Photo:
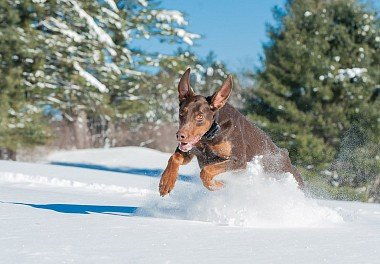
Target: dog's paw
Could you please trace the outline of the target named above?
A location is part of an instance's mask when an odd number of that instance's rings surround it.
[[[203,183],[206,188],[211,191],[216,191],[222,189],[224,186],[224,182],[220,181],[213,180],[215,181],[205,182],[207,183],[203,182]]]
[[[176,181],[177,175],[174,173],[172,173],[164,171],[164,172],[161,177],[161,179],[159,185],[159,192],[161,196],[164,196],[170,193],[173,189]]]
[[[222,189],[224,186],[224,182],[222,181],[214,181],[214,182],[211,187],[212,187],[212,189],[213,191]]]

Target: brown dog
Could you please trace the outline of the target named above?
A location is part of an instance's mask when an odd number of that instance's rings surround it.
[[[245,169],[248,163],[256,156],[263,155],[262,164],[265,171],[270,173],[289,172],[293,174],[301,189],[304,185],[301,176],[297,169],[292,165],[286,149],[278,148],[263,131],[251,123],[233,107],[227,103],[233,84],[232,78],[230,75],[218,91],[209,97],[194,94],[189,82],[190,70],[188,68],[181,78],[178,86],[179,98],[179,129],[177,133],[177,140],[179,144],[176,150],[169,160],[168,164],[161,177],[159,187],[160,195],[165,197],[174,187],[178,174],[179,166],[187,164],[196,155],[201,170],[200,177],[204,186],[210,190],[214,190],[223,186],[222,182],[214,180],[215,176],[227,171]]]

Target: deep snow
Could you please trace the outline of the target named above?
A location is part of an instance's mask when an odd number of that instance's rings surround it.
[[[226,188],[212,193],[203,188],[197,176],[199,170],[195,162],[181,169],[181,177],[170,197],[161,198],[158,194],[159,173],[166,164],[169,154],[143,148],[127,147],[123,148],[58,152],[49,157],[47,161],[58,165],[0,161],[0,263],[233,263],[379,263],[380,235],[380,205],[363,203],[314,200],[307,197],[297,189],[296,184],[291,175],[277,175],[276,179],[263,176],[258,159],[254,160],[246,171],[226,174],[221,177],[226,183]]]

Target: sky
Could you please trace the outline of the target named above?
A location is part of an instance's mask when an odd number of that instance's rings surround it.
[[[260,66],[259,56],[262,55],[262,44],[268,41],[266,34],[266,23],[275,23],[272,13],[272,8],[277,5],[282,6],[285,4],[285,0],[161,0],[161,8],[179,10],[184,12],[189,23],[186,29],[190,32],[203,35],[201,39],[195,41],[195,45],[191,49],[197,54],[203,58],[211,51],[214,51],[218,59],[226,63],[229,70],[234,71],[238,71],[244,69],[252,69],[256,66]],[[162,52],[160,53],[172,54],[176,47],[161,44],[157,41],[148,40],[140,42],[141,47],[148,50]],[[380,8],[380,0],[362,0],[371,2],[375,8]]]
[[[249,67],[253,68],[254,65],[259,65],[259,56],[262,52],[262,43],[268,40],[265,31],[265,24],[274,22],[271,10],[276,5],[283,5],[285,0],[161,0],[161,6],[167,9],[172,9],[179,10],[184,12],[189,23],[187,27],[187,31],[203,35],[201,39],[196,41],[195,45],[191,49],[204,58],[210,51],[214,51],[218,60],[225,62],[230,70],[237,70]],[[170,54],[176,48],[150,41],[141,45],[146,48]]]

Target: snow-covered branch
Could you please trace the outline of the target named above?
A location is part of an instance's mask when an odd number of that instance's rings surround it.
[[[112,56],[116,56],[117,54],[115,50],[114,51],[115,44],[111,37],[100,27],[99,27],[91,16],[83,9],[80,6],[76,0],[70,0],[73,6],[75,11],[78,13],[81,18],[85,19],[86,22],[89,27],[90,31],[93,35],[94,37],[98,38],[99,41],[105,44],[108,51]]]
[[[99,92],[104,93],[108,92],[109,90],[107,87],[91,74],[85,70],[76,62],[74,62],[73,66],[79,73],[79,75],[83,77],[86,81],[99,90]]]

